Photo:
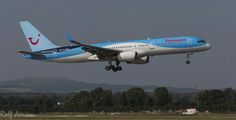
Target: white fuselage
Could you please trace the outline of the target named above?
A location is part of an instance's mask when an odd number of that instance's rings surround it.
[[[116,43],[118,44],[107,45],[109,46],[104,46],[104,48],[114,49],[114,50],[129,51],[136,51],[139,53],[139,57],[150,56],[160,55],[175,54],[190,53],[203,51],[209,49],[210,44],[206,44],[202,46],[192,47],[181,48],[177,48],[163,47],[150,44],[140,43]],[[69,63],[86,62],[99,61],[103,61],[105,60],[100,60],[97,55],[94,55],[88,52],[84,52],[84,53],[76,55],[66,57],[58,58],[48,60],[46,61],[55,62]]]

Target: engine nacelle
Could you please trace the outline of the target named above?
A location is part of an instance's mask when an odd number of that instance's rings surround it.
[[[124,61],[128,63],[129,64],[145,64],[149,62],[149,56],[140,57],[138,56],[138,52],[136,51],[127,51],[125,52],[121,52],[118,56],[118,60],[120,61]]]
[[[128,64],[144,64],[149,63],[149,56],[144,56],[146,57],[142,57],[137,59],[133,61],[127,61]]]
[[[118,56],[118,60],[123,61],[129,62],[134,61],[137,59],[137,52],[135,51],[129,51],[125,52],[121,52]]]

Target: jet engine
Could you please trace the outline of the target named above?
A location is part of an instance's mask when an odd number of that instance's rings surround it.
[[[149,56],[144,56],[146,57],[142,57],[137,59],[133,61],[127,61],[128,64],[144,64],[149,63]]]
[[[145,64],[149,62],[149,56],[139,57],[138,58],[138,53],[135,51],[127,51],[125,52],[121,52],[118,56],[118,60],[120,61],[124,61],[128,63],[129,64]]]
[[[135,51],[127,51],[125,52],[121,52],[118,56],[118,60],[123,61],[133,61],[137,59],[137,52]]]

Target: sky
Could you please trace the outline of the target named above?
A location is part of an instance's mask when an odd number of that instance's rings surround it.
[[[236,1],[234,0],[37,0],[0,0],[0,38],[1,42],[0,47],[1,58],[0,67],[0,81],[24,78],[29,77],[60,77],[92,83],[124,84],[135,85],[152,85],[161,86],[188,87],[192,88],[195,86],[202,89],[206,89],[225,88],[229,87],[236,88],[236,75],[235,71],[236,67],[235,60],[236,62],[235,46],[236,42],[235,38],[236,30]],[[212,48],[208,51],[200,53],[196,53],[191,56],[191,65],[185,65],[186,55],[182,54],[178,55],[172,55],[158,56],[151,58],[150,63],[142,65],[133,65],[122,63],[123,69],[121,72],[108,72],[103,69],[109,63],[105,62],[81,63],[70,64],[60,63],[50,63],[25,59],[20,55],[16,53],[16,50],[30,50],[25,38],[19,26],[18,21],[28,20],[55,44],[61,46],[71,44],[66,41],[65,32],[71,32],[78,41],[89,44],[100,42],[140,39],[163,37],[182,36],[196,36],[201,37],[211,44]]]

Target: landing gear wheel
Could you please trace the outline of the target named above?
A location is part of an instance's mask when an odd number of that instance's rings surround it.
[[[113,66],[112,68],[113,72],[117,72],[118,69],[117,68]]]
[[[120,61],[116,61],[116,65],[112,65],[112,61],[107,62],[109,63],[109,66],[106,66],[105,69],[107,71],[112,70],[114,72],[121,71],[122,69],[122,68],[120,65],[119,67]]]
[[[106,66],[105,69],[107,71],[108,71],[112,68],[110,66]]]
[[[187,54],[186,64],[190,64],[190,55],[194,54],[192,52]]]
[[[122,70],[122,67],[121,66],[117,66],[117,70],[120,71]]]
[[[190,64],[190,60],[188,60],[187,59],[186,64]]]

